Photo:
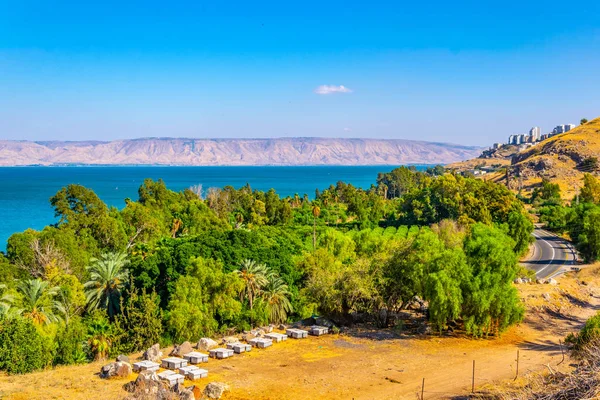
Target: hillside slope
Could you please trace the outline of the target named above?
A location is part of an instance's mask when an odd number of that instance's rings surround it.
[[[476,147],[418,141],[399,140],[311,138],[247,139],[193,139],[171,138],[147,138],[143,139],[122,140],[107,142],[59,142],[0,141],[0,166],[85,164],[89,165],[110,164],[183,165],[395,165],[411,163],[444,164],[475,157],[481,149]]]
[[[509,172],[511,176],[520,178],[521,182],[516,179],[510,180],[511,189],[518,184],[526,188],[535,186],[545,179],[559,184],[565,198],[571,198],[577,193],[582,184],[582,179],[584,172],[596,172],[582,166],[583,161],[589,158],[600,156],[600,118],[597,118],[566,133],[558,135],[544,141],[517,155],[513,158],[512,165]]]

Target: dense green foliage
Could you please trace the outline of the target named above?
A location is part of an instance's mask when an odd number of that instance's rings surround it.
[[[600,313],[597,313],[596,315],[587,320],[584,326],[579,333],[575,334],[569,334],[565,341],[571,345],[575,351],[575,355],[580,350],[586,347],[585,346],[591,342],[596,341],[600,338]]]
[[[518,271],[517,258],[529,245],[533,226],[519,199],[498,184],[447,174],[439,165],[422,172],[404,166],[377,178],[377,184],[365,190],[343,182],[316,191],[314,200],[298,195],[282,198],[274,190],[258,191],[247,185],[238,189],[229,186],[204,192],[198,186],[179,193],[168,190],[162,181],[146,180],[139,190],[139,200],[128,199],[122,210],[107,207],[90,189],[69,184],[50,199],[59,222],[40,231],[27,230],[10,237],[5,255],[0,255],[0,316],[8,321],[1,334],[9,344],[30,336],[44,354],[35,359],[33,347],[20,350],[29,353],[12,372],[25,372],[53,364],[68,364],[106,357],[117,353],[140,351],[157,342],[165,344],[272,323],[282,323],[321,313],[340,323],[352,323],[357,317],[384,326],[401,324],[402,312],[417,302],[424,304],[424,316],[437,333],[452,327],[474,336],[497,334],[522,318],[523,310],[511,284]],[[3,350],[0,362],[21,356]]]
[[[589,263],[600,259],[600,180],[590,174],[584,174],[584,185],[576,199],[572,204],[566,206],[561,204],[544,204],[539,208],[540,220],[546,223],[548,228],[560,234],[568,234],[585,260]]]
[[[38,330],[32,320],[27,318],[11,318],[0,320],[0,369],[5,371],[10,374],[17,374],[30,372],[44,367],[50,363],[51,359],[51,354],[47,345],[47,341]]]

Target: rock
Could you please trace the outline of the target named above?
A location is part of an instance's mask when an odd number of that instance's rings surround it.
[[[267,326],[259,328],[264,331],[266,333],[271,333],[273,331],[273,327],[271,326]]]
[[[116,359],[116,361],[119,361],[128,363],[130,362],[128,356],[124,355],[119,355]]]
[[[239,342],[239,339],[237,337],[231,336],[227,336],[229,337],[225,337],[221,340],[221,344],[235,343]]]
[[[197,349],[202,351],[206,351],[210,349],[214,348],[218,346],[217,342],[209,338],[201,338],[198,343],[197,345]]]
[[[551,278],[547,281],[547,284],[553,285],[557,285],[558,283],[555,279]]]
[[[168,354],[171,356],[184,357],[182,356],[193,351],[193,349],[191,343],[187,341],[185,341],[180,345],[176,345],[172,351]]]
[[[515,284],[522,284],[524,283],[522,279],[520,278],[516,278],[514,281]]]
[[[531,283],[532,281],[532,279],[528,278],[522,278],[523,282],[526,283]]]
[[[197,399],[195,397],[194,391],[189,389],[186,389],[179,392],[179,396],[180,400],[193,400]]]
[[[117,368],[116,375],[119,377],[127,377],[133,372],[131,363],[125,362],[119,361],[121,362],[117,362]]]
[[[203,392],[203,395],[210,399],[220,399],[224,392],[228,391],[229,389],[228,385],[218,382],[210,382],[205,388]]]
[[[242,334],[242,340],[246,341],[247,343],[250,340],[255,338],[256,336],[254,334],[250,333],[246,333]]]
[[[130,363],[120,361],[116,361],[102,367],[100,373],[100,377],[106,379],[117,377],[122,377],[120,378],[128,377],[132,372],[132,367]]]
[[[278,327],[279,330],[286,330],[287,328],[288,327],[284,324],[280,324]]]
[[[548,293],[544,293],[542,296],[545,300],[549,301],[551,298],[551,297]]]
[[[256,330],[252,330],[251,333],[253,335],[256,337],[260,337],[264,336],[266,332],[262,329],[254,329]]]
[[[161,359],[163,355],[161,351],[160,352],[160,348],[159,344],[155,344],[152,346],[144,352],[143,357],[144,360],[148,360],[156,362],[160,362]]]
[[[536,279],[536,283],[539,284],[543,284],[546,282],[542,279]]]
[[[325,318],[319,317],[315,319],[315,324],[319,326],[323,326],[328,328],[332,328],[336,325],[333,322]]]
[[[157,372],[144,370],[145,371],[141,371],[135,381],[130,382],[124,385],[125,390],[131,393],[135,393],[139,396],[133,396],[133,398],[137,398],[141,395],[149,395],[153,398],[162,398],[162,394],[166,394],[164,388],[161,382],[156,373]]]

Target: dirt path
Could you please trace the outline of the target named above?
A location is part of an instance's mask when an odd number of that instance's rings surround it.
[[[210,360],[206,367],[209,371],[209,378],[198,384],[202,387],[210,381],[226,382],[232,389],[223,399],[411,399],[416,399],[425,377],[425,399],[458,398],[470,393],[473,365],[475,359],[475,388],[491,382],[515,377],[517,349],[520,354],[519,374],[544,369],[546,364],[557,365],[562,359],[559,343],[568,333],[576,331],[600,306],[600,298],[587,286],[572,278],[567,278],[557,287],[546,285],[523,285],[519,290],[528,308],[527,318],[522,324],[509,330],[499,339],[492,340],[442,337],[438,338],[393,337],[392,331],[368,331],[354,330],[345,335],[330,335],[299,340],[289,340],[266,350],[257,350],[226,360]],[[121,386],[129,380],[102,381],[96,374],[102,364],[95,363],[79,366],[62,367],[47,371],[16,377],[0,376],[0,398],[19,399],[88,399],[91,394],[102,399],[122,398],[126,395]],[[369,339],[374,335],[383,339]]]

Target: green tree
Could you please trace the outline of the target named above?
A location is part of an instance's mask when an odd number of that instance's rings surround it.
[[[267,278],[268,274],[268,270],[265,264],[258,263],[253,260],[246,259],[242,263],[240,269],[236,272],[244,283],[245,287],[241,294],[241,301],[245,297],[248,301],[250,310],[253,310],[253,301],[261,292],[263,288],[268,282]]]
[[[128,353],[139,351],[149,347],[158,342],[163,332],[163,312],[159,305],[160,301],[155,292],[148,294],[144,292],[140,294],[133,285],[122,307],[121,312],[115,319],[116,331],[121,333],[120,337],[116,338],[116,342],[119,352]]]
[[[246,286],[236,273],[228,273],[224,271],[223,264],[219,261],[194,258],[187,269],[187,274],[179,277],[169,304],[168,325],[171,334],[175,341],[196,340],[200,337],[213,334],[221,328],[226,328],[239,321],[242,308],[241,302],[236,299]]]
[[[531,233],[533,230],[533,224],[529,218],[521,212],[514,211],[509,214],[508,223],[508,234],[515,241],[514,252],[519,255],[525,254],[530,244],[535,240]]]
[[[84,285],[88,303],[88,308],[92,310],[99,307],[107,310],[108,316],[112,319],[119,311],[119,306],[121,291],[127,281],[128,273],[126,267],[129,262],[125,253],[115,252],[111,253],[104,253],[98,259],[94,258],[90,260],[90,264],[87,269],[91,279]]]
[[[69,325],[59,325],[55,340],[56,348],[54,355],[53,363],[57,365],[68,365],[85,363],[87,359],[84,347],[87,337],[87,328],[82,322],[80,317],[76,316],[70,319]]]
[[[32,279],[20,282],[17,286],[18,291],[21,296],[22,315],[30,319],[34,322],[39,325],[52,323],[61,320],[56,311],[60,306],[55,299],[58,289],[57,287],[50,287],[49,281],[43,281],[39,279]]]
[[[0,370],[6,371],[9,374],[21,374],[39,370],[47,366],[51,362],[51,357],[44,345],[44,339],[38,331],[33,321],[28,318],[15,317],[15,318],[4,319],[0,320]]]
[[[92,356],[94,360],[103,360],[109,355],[113,342],[113,328],[108,319],[105,310],[94,310],[89,316],[87,320],[88,331],[87,332],[87,342]]]
[[[269,321],[272,323],[282,323],[286,321],[288,314],[292,312],[293,310],[292,306],[289,300],[290,293],[287,284],[278,276],[273,273],[269,274],[267,279],[268,281],[263,291],[262,296],[266,304],[267,310],[269,314]]]
[[[600,257],[600,208],[596,207],[583,214],[583,216],[581,233],[577,236],[577,248],[587,262],[592,262],[598,260]]]
[[[591,174],[587,173],[583,177],[584,184],[580,192],[580,198],[581,202],[584,202],[596,204],[600,204],[600,180]]]
[[[313,251],[316,250],[316,221],[319,216],[320,216],[321,212],[321,211],[320,207],[316,204],[314,204],[312,209],[313,221]]]
[[[585,118],[582,118],[580,121],[580,125],[583,125],[587,123],[589,121]]]
[[[11,310],[12,311],[16,310],[12,308],[15,298],[8,292],[6,284],[0,284],[0,318],[8,316],[12,314]]]
[[[470,275],[462,284],[463,297],[462,314],[467,332],[475,336],[479,336],[500,333],[509,326],[520,321],[524,312],[515,288],[512,283],[519,268],[516,256],[512,249],[515,245],[514,241],[499,229],[478,223],[471,228],[471,232],[465,241],[464,248],[470,270]]]

